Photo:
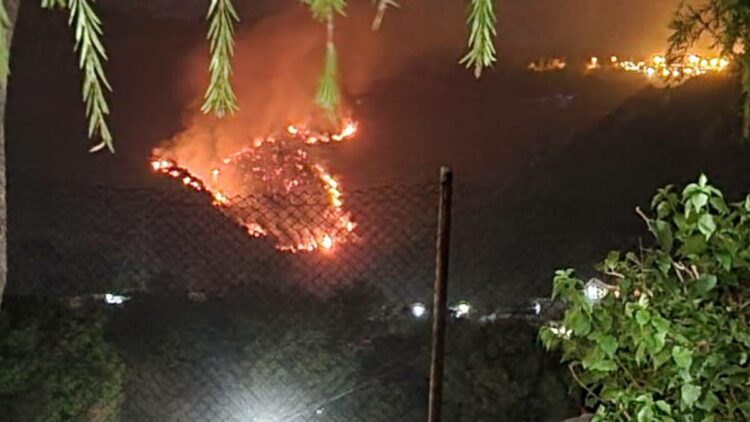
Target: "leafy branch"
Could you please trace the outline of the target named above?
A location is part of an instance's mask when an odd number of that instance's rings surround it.
[[[690,49],[705,36],[712,40],[714,48],[719,48],[724,56],[734,57],[741,75],[743,98],[743,135],[744,141],[750,139],[750,52],[746,50],[750,42],[750,8],[743,3],[732,0],[710,0],[697,7],[687,2],[683,2],[677,10],[669,26],[672,32],[669,38],[668,54],[672,61],[682,61]]]
[[[205,113],[214,112],[220,117],[233,113],[238,110],[236,97],[231,84],[232,70],[232,65],[231,61],[234,53],[234,24],[240,20],[230,0],[211,0],[207,17],[210,23],[207,37],[210,44],[211,59],[209,67],[210,75],[210,81],[204,97],[204,103],[201,110]]]
[[[468,68],[474,68],[474,73],[478,79],[481,75],[483,69],[491,67],[496,61],[496,49],[494,43],[494,39],[497,35],[496,25],[497,21],[496,15],[494,9],[494,0],[471,0],[471,11],[469,15],[468,21],[470,33],[468,43],[469,52],[459,61]]]

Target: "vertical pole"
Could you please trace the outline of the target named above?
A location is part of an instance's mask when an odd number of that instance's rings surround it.
[[[433,318],[431,356],[429,403],[428,422],[441,422],[442,417],[443,376],[445,341],[445,325],[447,306],[448,267],[450,238],[452,189],[453,175],[449,167],[441,167],[440,174],[440,193],[438,217],[436,259],[433,306],[432,311]]]

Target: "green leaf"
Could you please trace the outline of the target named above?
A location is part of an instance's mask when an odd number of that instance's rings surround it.
[[[716,226],[715,221],[713,216],[709,214],[703,214],[700,218],[698,224],[699,231],[704,235],[707,240],[711,237],[716,230]]]
[[[713,208],[721,214],[728,214],[730,211],[724,200],[721,196],[713,196],[715,197],[711,197],[709,201]]]
[[[693,255],[697,255],[701,254],[705,251],[707,247],[706,238],[701,235],[692,236],[685,240],[682,246],[679,251],[681,255],[688,256]]]
[[[696,281],[696,292],[701,295],[705,294],[711,290],[716,286],[717,282],[717,278],[715,275],[707,274],[702,274]]]
[[[654,220],[651,225],[654,234],[662,250],[666,253],[670,253],[672,249],[674,240],[672,230],[670,224],[664,221],[660,220]]]
[[[731,254],[727,252],[717,252],[716,256],[720,264],[725,271],[730,271],[732,267],[733,260]]]
[[[650,312],[644,309],[639,309],[636,313],[636,321],[639,325],[643,326],[649,323],[650,319]]]
[[[617,368],[616,364],[612,361],[607,359],[600,359],[593,363],[593,364],[588,368],[593,371],[610,372],[615,371]]]
[[[570,329],[572,329],[575,335],[580,336],[586,336],[590,332],[591,328],[591,322],[589,316],[585,313],[578,309],[574,309],[570,316]]]
[[[654,413],[651,405],[647,403],[647,404],[642,405],[637,414],[637,422],[652,422],[654,419]]]
[[[656,407],[664,413],[669,414],[667,415],[672,415],[672,408],[670,404],[663,400],[659,400],[655,402]]]
[[[659,219],[665,218],[671,214],[672,210],[672,208],[668,201],[661,201],[658,205],[656,211],[657,211],[657,215]]]
[[[690,350],[680,346],[674,346],[672,350],[672,356],[674,360],[678,367],[685,369],[689,369],[692,364],[693,352]]]
[[[665,349],[653,356],[653,363],[654,369],[657,369],[663,365],[667,362],[671,360],[671,355],[670,351]]]
[[[688,408],[692,408],[697,401],[700,397],[702,391],[702,387],[691,384],[683,384],[681,388],[681,399],[683,404]]]
[[[615,337],[610,335],[604,335],[599,341],[599,346],[606,355],[610,357],[614,355],[618,348],[618,343]]]
[[[701,401],[698,407],[711,413],[717,406],[721,405],[721,402],[714,392],[708,390],[705,395],[704,393],[704,397]]]
[[[708,203],[709,197],[707,194],[701,191],[699,191],[692,194],[690,198],[690,201],[693,207],[696,212],[700,212],[706,205]]]

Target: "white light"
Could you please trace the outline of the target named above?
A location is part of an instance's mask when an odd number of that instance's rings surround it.
[[[455,318],[462,318],[467,316],[471,311],[471,305],[466,302],[461,302],[451,309],[454,313]]]
[[[315,413],[317,414],[315,415],[322,415],[324,413],[324,409],[322,408],[318,408],[320,409],[316,409]]]
[[[120,305],[123,304],[123,303],[130,298],[127,297],[122,295],[118,295],[107,293],[104,298],[106,304]]]
[[[541,313],[542,307],[541,303],[539,302],[535,302],[532,309],[533,309],[535,314],[538,315]]]
[[[594,303],[598,303],[608,295],[610,287],[602,281],[595,278],[593,278],[588,281],[584,287],[584,294],[590,301]]]
[[[421,303],[414,303],[411,307],[411,311],[412,315],[416,318],[421,318],[426,314],[427,310],[425,306]]]

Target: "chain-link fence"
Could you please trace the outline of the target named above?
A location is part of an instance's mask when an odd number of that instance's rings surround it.
[[[0,379],[0,419],[14,422],[72,420],[110,421],[422,421],[426,420],[430,329],[429,318],[434,272],[437,182],[346,192],[346,216],[327,199],[307,196],[233,198],[231,207],[216,203],[206,194],[188,189],[142,190],[79,186],[38,185],[9,190],[9,282],[0,329],[0,365],[15,375]],[[558,420],[571,412],[568,385],[554,358],[544,355],[537,344],[534,316],[524,316],[528,306],[521,300],[507,318],[499,316],[492,303],[509,303],[488,286],[482,267],[489,265],[487,252],[474,247],[487,238],[478,222],[486,217],[486,192],[465,188],[457,191],[453,264],[450,304],[468,300],[476,317],[450,321],[446,366],[445,421],[519,421]]]

